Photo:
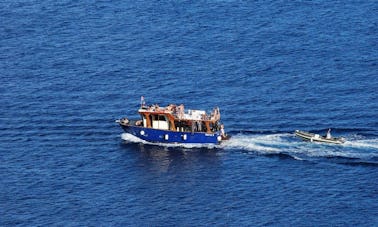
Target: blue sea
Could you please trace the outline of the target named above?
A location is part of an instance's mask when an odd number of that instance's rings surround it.
[[[322,0],[268,1],[205,0],[197,1],[79,1],[3,0],[0,6],[0,226],[378,226],[378,1],[326,1]],[[148,104],[184,104],[186,109],[211,109],[218,105],[227,133],[233,137],[219,146],[161,146],[144,143],[123,132],[115,120],[123,117],[138,118],[137,111],[142,94]],[[330,145],[304,142],[293,135],[296,129],[325,134],[330,127],[334,136],[343,136],[347,142],[342,145]]]

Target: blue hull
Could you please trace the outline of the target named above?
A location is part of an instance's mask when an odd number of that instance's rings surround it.
[[[193,132],[195,133],[187,132],[180,132],[164,130],[148,128],[137,126],[129,126],[121,125],[124,131],[133,135],[143,140],[154,143],[190,143],[195,144],[193,143],[200,144],[219,144],[220,137],[219,133],[214,133],[210,134],[202,132]]]

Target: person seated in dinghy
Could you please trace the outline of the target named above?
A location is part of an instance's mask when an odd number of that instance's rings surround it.
[[[326,139],[332,139],[331,130],[330,128],[329,128],[326,134]]]

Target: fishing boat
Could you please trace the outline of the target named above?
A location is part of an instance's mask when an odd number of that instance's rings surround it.
[[[328,138],[324,136],[321,136],[321,135],[308,132],[297,130],[295,131],[295,135],[299,137],[304,140],[313,142],[317,142],[335,144],[342,144],[345,142],[344,138],[340,137],[334,137]]]
[[[223,124],[220,121],[220,111],[218,107],[214,108],[210,114],[203,110],[185,110],[183,104],[179,105],[171,104],[165,107],[161,107],[158,105],[145,106],[144,101],[138,111],[141,119],[131,120],[127,118],[123,118],[116,121],[122,128],[125,132],[133,135],[145,141],[153,143],[157,143],[210,144],[218,144],[225,140],[227,140],[231,137],[225,133]]]

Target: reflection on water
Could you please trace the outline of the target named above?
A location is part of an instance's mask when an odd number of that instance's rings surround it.
[[[222,153],[222,149],[194,148],[171,147],[152,145],[140,143],[133,143],[123,142],[122,146],[130,153],[134,155],[139,166],[143,166],[148,170],[157,173],[166,173],[170,171],[188,170],[201,168],[206,166],[208,168],[218,166],[220,161],[220,157]]]

